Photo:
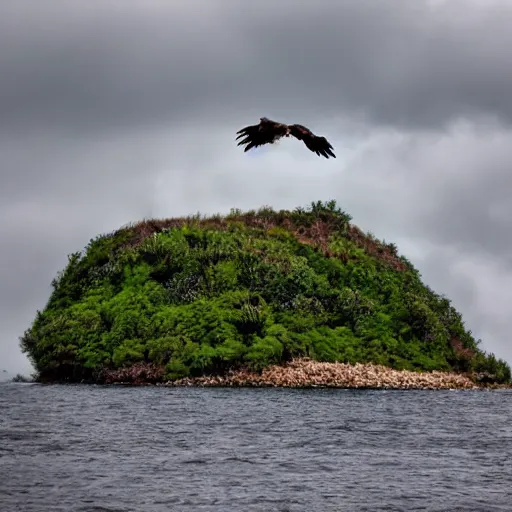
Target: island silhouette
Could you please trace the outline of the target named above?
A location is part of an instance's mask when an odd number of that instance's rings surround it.
[[[394,244],[381,241],[351,223],[352,218],[333,201],[318,201],[305,208],[276,211],[270,207],[244,212],[234,208],[229,214],[140,221],[91,240],[84,250],[70,254],[67,266],[53,279],[50,299],[20,339],[21,350],[28,355],[36,370],[35,380],[42,382],[71,382],[188,385],[259,385],[401,388],[497,386],[510,384],[511,372],[507,363],[482,350],[451,301],[423,283],[419,272]]]

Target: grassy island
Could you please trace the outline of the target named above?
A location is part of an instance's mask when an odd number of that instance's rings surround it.
[[[40,382],[120,382],[223,385],[255,383],[261,385],[277,385],[330,385],[357,387],[390,387],[385,371],[410,384],[397,387],[429,387],[439,381],[440,372],[449,376],[447,387],[470,387],[474,383],[509,384],[511,369],[505,362],[483,351],[448,298],[438,295],[421,281],[420,274],[393,244],[380,241],[351,224],[351,217],[333,202],[315,202],[307,208],[276,211],[268,207],[246,212],[234,210],[227,216],[195,216],[158,220],[145,220],[91,240],[84,250],[70,255],[67,265],[52,282],[53,290],[46,305],[20,339],[21,348],[30,357]],[[279,380],[279,367],[283,372],[296,377]],[[358,380],[358,372],[367,376]]]

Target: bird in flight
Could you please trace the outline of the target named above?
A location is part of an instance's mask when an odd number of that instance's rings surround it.
[[[331,157],[336,158],[331,145],[325,137],[316,135],[310,130],[304,126],[299,124],[293,124],[289,125],[273,121],[265,117],[262,117],[259,124],[248,126],[238,131],[236,140],[241,139],[238,143],[238,146],[245,144],[244,152],[256,147],[266,144],[272,144],[284,137],[292,136],[304,142],[307,148],[318,155],[327,158]]]

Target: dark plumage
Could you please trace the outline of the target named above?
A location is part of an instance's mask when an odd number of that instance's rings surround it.
[[[324,136],[317,136],[304,126],[297,124],[288,125],[270,120],[262,116],[259,124],[245,127],[237,132],[237,140],[243,138],[238,143],[239,146],[245,144],[244,152],[256,147],[266,144],[272,144],[283,137],[293,136],[299,140],[303,141],[307,148],[318,155],[327,158],[331,157],[336,158],[333,152],[333,148]]]

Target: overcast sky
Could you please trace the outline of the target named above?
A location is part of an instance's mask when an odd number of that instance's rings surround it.
[[[512,236],[512,68],[510,61],[512,10],[511,0],[411,1],[259,0],[251,3],[238,0],[44,0],[0,1],[0,280],[0,369],[29,374],[31,367],[19,349],[19,337],[47,302],[51,281],[67,261],[67,254],[83,248],[91,238],[142,218],[218,212],[270,205],[276,208],[291,208],[334,197],[361,228],[396,244],[422,273],[425,284],[450,297],[483,348],[512,363]],[[330,139],[338,159],[322,160],[297,141],[287,138],[275,146],[244,154],[234,140],[237,129],[258,122],[260,116],[291,123],[302,123]]]

